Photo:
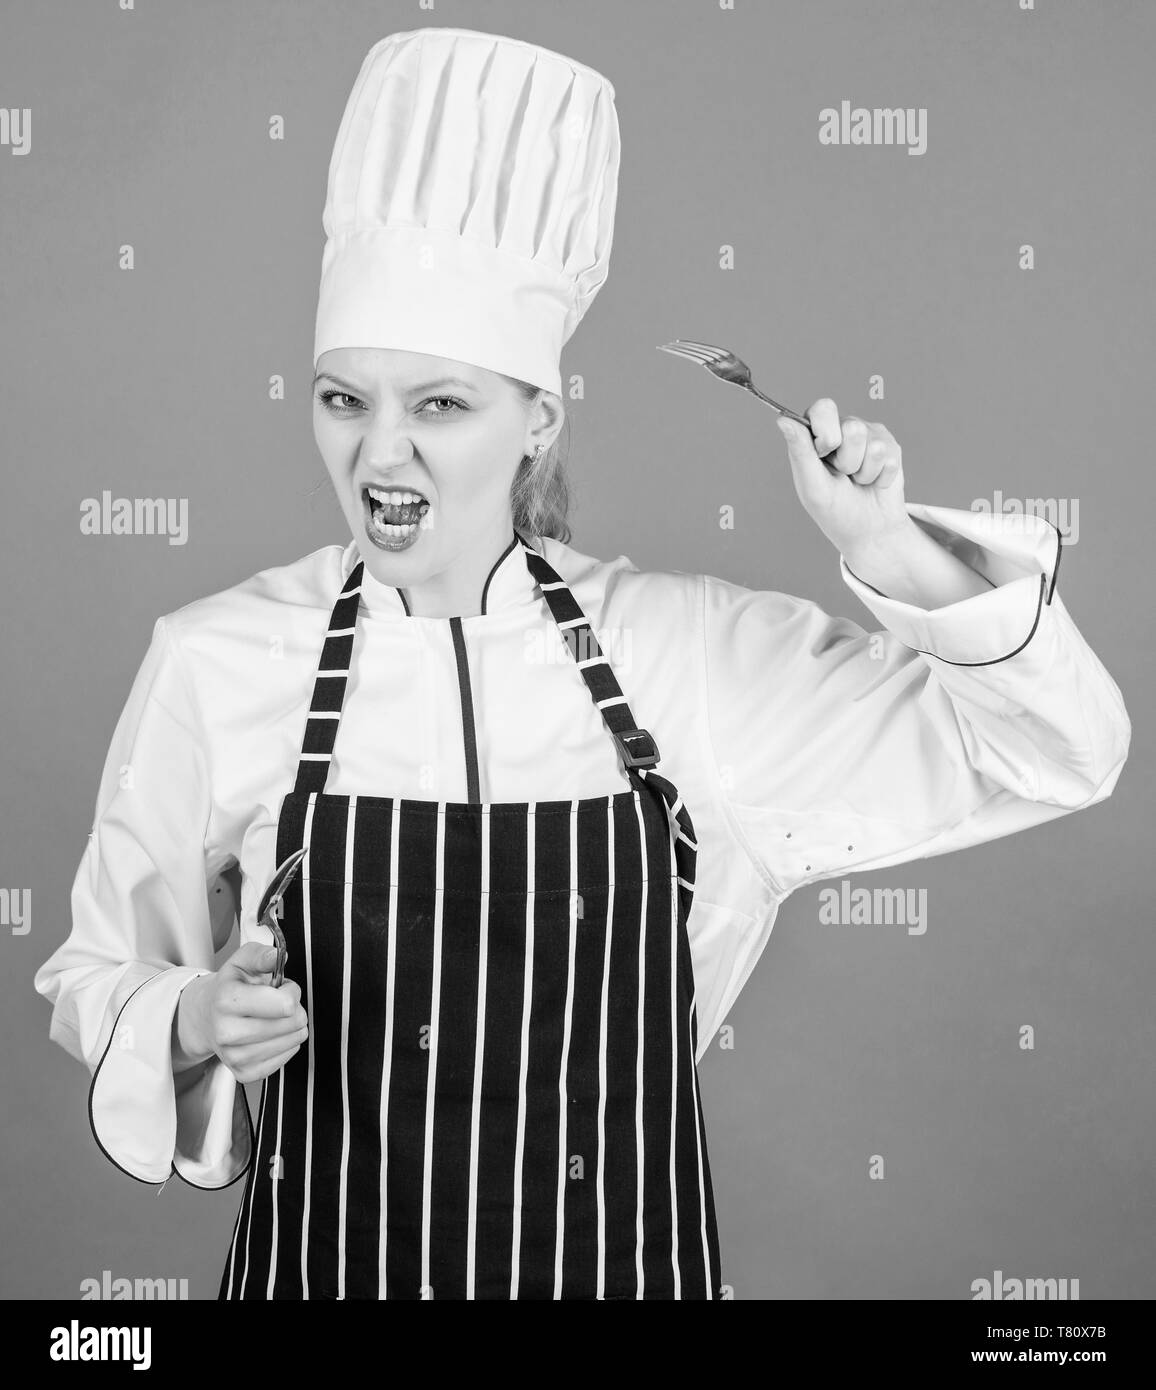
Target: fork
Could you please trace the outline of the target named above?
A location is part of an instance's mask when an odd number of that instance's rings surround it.
[[[666,351],[700,364],[721,380],[741,387],[771,406],[781,414],[805,427],[814,439],[814,433],[810,421],[804,416],[777,402],[762,392],[753,384],[749,367],[735,353],[722,348],[689,340],[677,339],[670,343],[658,346],[658,350]]]
[[[287,961],[287,944],[278,920],[284,895],[308,851],[307,846],[297,850],[278,866],[261,899],[256,920],[272,933],[277,952],[271,983],[274,988],[280,988],[284,981],[284,973]]]

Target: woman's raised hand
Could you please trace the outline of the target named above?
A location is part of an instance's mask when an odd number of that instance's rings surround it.
[[[194,978],[181,992],[177,1016],[177,1045],[191,1063],[217,1056],[241,1082],[256,1081],[280,1069],[299,1049],[308,1037],[308,1018],[300,1002],[300,987],[288,977],[277,990],[269,983],[276,958],[276,948],[251,941],[241,946],[216,972]]]
[[[851,416],[840,419],[835,401],[821,397],[806,412],[816,439],[795,422],[780,416],[777,423],[787,442],[795,489],[805,510],[849,563],[852,556],[885,551],[892,542],[915,527],[905,507],[901,448],[886,426]]]

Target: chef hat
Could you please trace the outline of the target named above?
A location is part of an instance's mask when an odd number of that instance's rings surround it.
[[[560,353],[608,275],[621,147],[612,84],[592,68],[534,44],[464,28],[427,28],[388,35],[367,53],[345,109],[331,158],[323,223],[325,236],[313,363],[328,349],[347,346],[395,348],[462,361],[560,393]]]

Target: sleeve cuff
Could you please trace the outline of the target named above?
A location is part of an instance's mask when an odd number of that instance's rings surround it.
[[[244,1089],[216,1057],[174,1077],[172,1061],[172,1024],[181,991],[192,979],[210,972],[189,966],[160,970],[136,988],[118,1013],[106,1049],[95,1069],[89,1091],[89,1121],[98,1146],[117,1167],[143,1183],[163,1183],[173,1172],[193,1186],[212,1189],[230,1185],[247,1170],[253,1149],[252,1124]]]
[[[889,597],[856,577],[840,554],[840,572],[845,583],[890,632],[909,648],[954,665],[977,666],[1003,662],[1023,650],[1047,621],[1058,571],[1063,539],[1057,527],[1046,518],[1029,513],[1008,515],[905,503],[909,516],[935,540],[990,582],[992,590],[930,611]]]

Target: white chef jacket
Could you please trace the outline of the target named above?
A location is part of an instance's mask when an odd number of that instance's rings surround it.
[[[534,544],[571,588],[616,672],[637,723],[657,739],[660,773],[675,782],[691,813],[700,847],[690,923],[700,1059],[764,950],[781,902],[800,885],[962,849],[1086,807],[1110,795],[1129,750],[1131,727],[1119,689],[1078,631],[1054,587],[1061,535],[1049,521],[906,503],[910,517],[989,580],[991,590],[930,611],[880,594],[839,561],[842,579],[884,626],[875,635],[805,599],[684,572],[640,572],[626,556],[602,562],[552,538]],[[161,617],[112,739],[97,799],[94,826],[72,888],[72,933],[36,974],[36,989],[54,1003],[50,1035],[93,1071],[89,1113],[96,1140],[117,1165],[142,1181],[161,1182],[173,1172],[203,1188],[233,1182],[250,1159],[250,1118],[243,1089],[218,1058],[173,1076],[170,1041],[180,989],[212,967],[239,914],[241,941],[271,939],[254,921],[259,898],[274,869],[279,802],[293,784],[321,647],[337,595],[359,557],[353,542],[325,547]],[[604,796],[628,788],[615,747],[516,545],[491,570],[481,614],[461,618],[474,712],[481,800],[518,802]],[[461,686],[449,619],[408,615],[400,592],[365,572],[350,676],[326,792],[467,801]]]

